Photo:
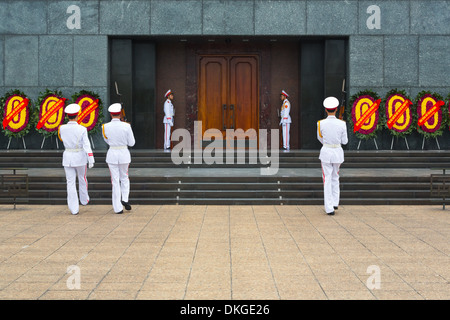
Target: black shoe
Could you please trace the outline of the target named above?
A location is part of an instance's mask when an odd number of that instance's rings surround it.
[[[327,213],[327,215],[334,215],[335,214],[334,210],[333,212]]]
[[[127,202],[121,201],[122,205],[124,206],[126,210],[131,210],[131,205]]]
[[[338,206],[334,206],[334,210],[338,210]]]
[[[116,212],[116,214],[122,214],[123,212],[123,210],[119,211],[121,212]]]

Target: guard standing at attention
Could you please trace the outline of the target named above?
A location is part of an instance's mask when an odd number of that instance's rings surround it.
[[[291,106],[289,100],[287,99],[289,96],[283,89],[280,96],[281,101],[283,101],[280,112],[280,124],[282,127],[282,129],[283,147],[286,151],[290,149],[290,130],[291,118],[289,114],[290,112]]]
[[[173,93],[170,89],[166,92],[165,96],[166,100],[164,104],[164,117],[163,121],[164,125],[164,149],[170,149],[171,145],[171,127],[173,126],[174,122],[173,118],[174,116],[174,107],[172,103],[172,101],[174,97]]]
[[[131,210],[131,206],[129,202],[130,183],[128,175],[128,168],[131,161],[131,156],[128,147],[134,146],[135,140],[130,124],[120,120],[122,107],[120,103],[113,103],[108,109],[112,119],[109,123],[102,124],[102,131],[104,140],[109,146],[106,157],[106,161],[108,165],[110,172],[112,184],[112,204],[115,213],[123,213],[123,206],[127,210]]]
[[[341,144],[348,144],[347,129],[345,121],[340,120],[336,118],[336,112],[339,102],[337,98],[333,97],[329,97],[324,100],[323,105],[325,107],[328,117],[317,122],[317,138],[323,145],[320,151],[319,159],[321,160],[324,189],[324,200],[325,212],[329,215],[333,215],[338,208],[340,197],[339,174],[340,165],[344,162],[344,154]]]
[[[81,109],[79,105],[74,103],[69,105],[65,108],[65,112],[69,120],[67,124],[61,125],[58,129],[58,137],[63,142],[65,149],[63,153],[63,159],[62,164],[64,167],[67,185],[67,201],[69,209],[73,215],[79,214],[79,202],[84,206],[88,204],[90,199],[88,193],[88,182],[86,177],[87,165],[89,162],[89,168],[93,167],[95,162],[88,136],[87,129],[78,123],[78,115]],[[77,176],[79,185],[79,199],[77,194],[76,183]]]

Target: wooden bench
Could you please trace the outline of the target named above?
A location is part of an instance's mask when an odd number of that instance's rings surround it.
[[[26,168],[0,168],[0,200],[2,202],[12,200],[14,205],[14,209],[16,209],[16,204],[18,199],[22,199],[26,202],[28,198],[29,185],[28,178],[28,174],[17,174],[16,171],[20,171],[27,170]],[[1,173],[3,171],[12,171],[12,173]]]
[[[443,210],[445,210],[445,206],[446,198],[450,198],[450,168],[431,168],[431,170],[442,170],[442,174],[431,174],[430,179],[430,192],[431,196],[442,197],[443,203]]]

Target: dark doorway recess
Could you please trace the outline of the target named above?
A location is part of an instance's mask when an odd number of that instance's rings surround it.
[[[317,121],[326,117],[324,109],[322,104],[325,97],[334,96],[341,101],[342,97],[342,87],[343,81],[347,76],[347,39],[319,39],[309,40],[305,39],[300,42],[301,51],[300,64],[300,96],[301,112],[299,125],[300,129],[300,136],[305,137],[309,137],[301,140],[301,149],[318,149],[322,146],[316,137],[316,125]]]
[[[194,121],[203,120],[205,124],[210,120],[220,129],[241,126],[256,129],[267,129],[270,136],[270,129],[279,129],[278,111],[281,105],[280,96],[281,89],[286,91],[290,94],[292,124],[291,129],[291,149],[320,149],[320,144],[316,138],[316,122],[325,117],[322,101],[326,97],[332,95],[341,100],[342,81],[347,78],[348,58],[348,40],[344,38],[258,37],[173,37],[110,38],[110,88],[109,93],[110,103],[119,102],[115,87],[117,82],[128,120],[132,125],[136,138],[136,149],[161,149],[163,145],[163,109],[165,92],[170,89],[174,92],[175,120],[173,129],[184,128],[190,131],[193,139]],[[204,86],[214,84],[214,78],[202,83],[202,73],[206,70],[214,76],[214,72],[224,78],[228,85],[224,92],[213,94],[207,93],[206,100],[217,102],[219,108],[208,113],[209,107],[204,105]],[[236,105],[243,110],[242,103],[233,103],[236,95],[230,90],[234,87],[252,91],[248,96],[239,93],[239,100],[252,105],[239,115]],[[237,78],[232,74],[233,70],[240,72]],[[233,69],[233,61],[237,61],[237,68]],[[205,69],[205,60],[211,68]],[[219,101],[218,96],[224,97],[224,101]],[[234,80],[245,81],[240,84]]]
[[[120,39],[113,39],[110,39],[110,84],[109,91],[110,103],[118,102],[122,102],[126,115],[127,121],[131,123],[136,140],[135,149],[154,149],[156,145],[155,128],[155,96],[156,74],[156,61],[155,42],[148,40]],[[116,95],[116,83],[119,90],[120,96]]]

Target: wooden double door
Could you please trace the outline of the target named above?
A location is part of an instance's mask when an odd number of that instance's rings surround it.
[[[259,115],[259,59],[257,55],[200,55],[199,65],[198,121],[202,121],[203,134],[204,139],[209,139],[208,134],[204,134],[207,129],[216,129],[220,130],[225,138],[227,129],[241,129],[245,132],[253,128],[256,136],[250,138],[257,138],[259,123],[258,119]]]

